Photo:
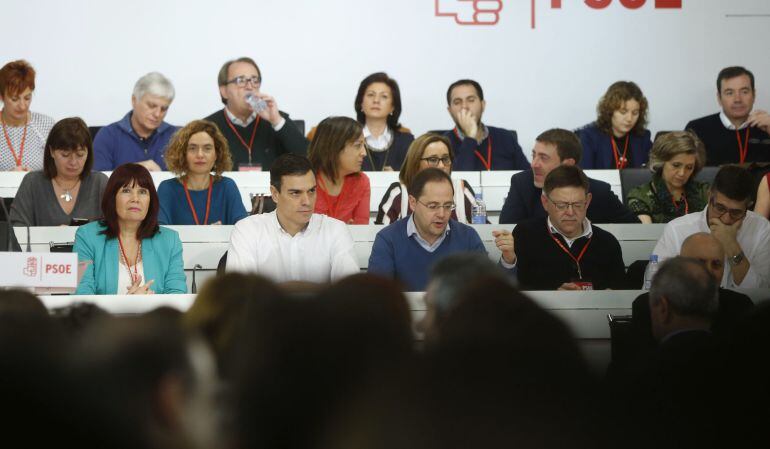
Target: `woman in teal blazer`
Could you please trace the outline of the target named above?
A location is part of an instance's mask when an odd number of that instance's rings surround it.
[[[183,268],[182,244],[176,231],[158,226],[159,201],[152,178],[143,166],[136,164],[125,164],[113,171],[105,188],[102,204],[103,220],[82,226],[77,230],[73,252],[77,252],[79,261],[90,262],[76,290],[76,294],[153,294],[186,293],[186,279]]]

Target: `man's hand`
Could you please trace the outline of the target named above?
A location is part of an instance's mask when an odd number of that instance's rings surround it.
[[[264,93],[259,92],[256,96],[266,102],[267,108],[257,114],[261,117],[261,118],[270,122],[273,127],[278,126],[283,119],[284,118],[280,115],[277,103],[273,97]]]
[[[146,160],[144,161],[138,162],[138,164],[144,166],[147,170],[152,172],[155,171],[162,171],[162,169],[155,161],[151,160]]]
[[[766,133],[770,134],[770,114],[763,110],[753,110],[749,115],[747,122],[750,126],[755,126],[761,129]]]
[[[582,288],[576,284],[571,282],[569,283],[564,283],[556,290],[565,291],[578,291],[582,290]]]
[[[740,246],[737,241],[737,233],[743,223],[743,219],[740,220],[730,225],[724,224],[719,218],[713,218],[709,220],[709,225],[711,233],[722,245],[725,252],[728,256],[732,256],[738,254],[741,250]]]
[[[511,265],[516,264],[516,259],[514,239],[510,231],[504,230],[495,230],[491,233],[495,238],[495,243],[497,247],[502,253],[502,257],[505,262]]]
[[[478,118],[469,111],[465,109],[461,109],[455,118],[458,125],[465,136],[475,139],[477,138],[478,130]]]

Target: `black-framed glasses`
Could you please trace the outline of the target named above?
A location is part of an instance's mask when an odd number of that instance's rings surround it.
[[[249,77],[241,75],[227,81],[227,84],[234,84],[239,87],[243,87],[250,83],[254,86],[259,86],[261,83],[261,76],[253,76]]]
[[[587,201],[573,202],[556,202],[546,195],[546,198],[560,211],[565,211],[571,207],[573,211],[578,212],[583,211],[587,205]]]
[[[456,205],[453,203],[444,204],[442,205],[438,203],[424,203],[418,200],[416,201],[428,209],[433,212],[437,212],[438,210],[442,209],[447,212],[450,212],[456,209]]]
[[[709,201],[711,208],[719,215],[716,217],[720,217],[727,213],[728,213],[733,220],[739,220],[745,217],[747,213],[747,209],[731,209],[722,204],[717,202],[715,197],[713,195]]]
[[[452,160],[450,156],[439,157],[435,156],[429,156],[431,157],[421,158],[422,161],[426,161],[429,166],[433,167],[437,167],[440,161],[445,166],[449,166],[452,164]]]

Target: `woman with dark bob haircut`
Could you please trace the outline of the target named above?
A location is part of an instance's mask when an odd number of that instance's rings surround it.
[[[82,226],[76,232],[74,249],[80,262],[90,262],[75,294],[121,294],[186,293],[186,280],[183,268],[182,244],[176,231],[158,226],[159,201],[152,178],[146,168],[137,164],[124,164],[112,172],[105,189],[102,204],[103,220]]]
[[[68,225],[83,221],[90,221],[101,217],[101,208],[102,194],[107,183],[107,178],[103,173],[91,171],[94,157],[92,141],[88,128],[82,119],[74,117],[62,119],[54,125],[47,138],[43,160],[43,169],[28,173],[23,179],[11,206],[10,217],[13,225],[46,226]]]
[[[206,120],[196,120],[189,123],[174,134],[166,150],[165,159],[167,166],[178,178],[162,181],[157,189],[160,203],[159,223],[175,225],[200,225],[219,224],[232,225],[247,215],[238,187],[232,179],[222,176],[223,172],[231,170],[232,164],[229,147],[226,139],[214,123]]]
[[[370,179],[360,171],[366,154],[361,124],[349,117],[328,117],[319,124],[314,138],[309,147],[308,156],[316,176],[317,186],[317,196],[314,211],[337,219],[349,224],[369,224]]]
[[[646,129],[648,109],[648,101],[637,84],[627,81],[618,81],[610,86],[597,105],[597,120],[576,131],[580,138],[583,149],[583,155],[579,165],[585,169],[622,169],[632,167],[638,168],[646,165],[652,145],[650,130]]]
[[[363,125],[363,134],[365,139],[366,157],[363,162],[362,171],[386,171],[399,170],[405,158],[409,146],[414,139],[413,134],[407,129],[402,127],[399,120],[402,109],[400,91],[398,83],[382,71],[368,76],[360,83],[354,105],[357,121]]]

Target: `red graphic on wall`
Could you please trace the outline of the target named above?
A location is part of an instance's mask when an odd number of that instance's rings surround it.
[[[452,17],[458,25],[495,25],[499,22],[503,4],[502,0],[434,0],[435,17]],[[616,2],[623,7],[630,10],[636,10],[647,4],[648,0],[582,0],[587,7],[596,10],[602,10]],[[551,10],[561,10],[563,0],[531,0],[531,29],[536,28],[536,4],[548,2]],[[649,0],[650,4],[656,9],[682,9],[683,0]]]
[[[453,17],[456,23],[460,25],[480,25],[485,26],[496,25],[499,21],[499,14],[503,7],[502,0],[435,0],[435,17],[441,17],[446,16]]]
[[[38,262],[36,257],[28,257],[27,260],[26,265],[23,270],[23,275],[30,277],[37,277],[38,266],[37,262]]]

